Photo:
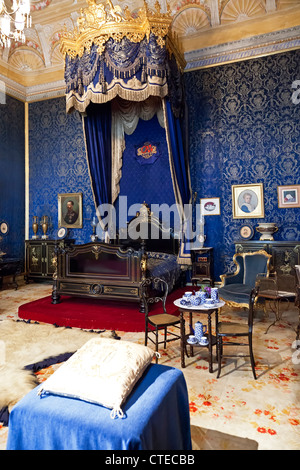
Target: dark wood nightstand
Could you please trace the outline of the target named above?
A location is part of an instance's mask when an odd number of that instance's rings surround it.
[[[214,286],[213,265],[213,247],[202,247],[204,248],[197,249],[192,251],[192,285],[197,285],[198,281],[200,283],[208,282],[212,288]]]

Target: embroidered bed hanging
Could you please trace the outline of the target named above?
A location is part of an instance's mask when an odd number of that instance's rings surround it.
[[[89,103],[106,103],[117,96],[130,101],[142,101],[151,96],[156,96],[162,98],[168,96],[171,103],[173,112],[178,116],[180,112],[183,98],[182,87],[182,73],[186,65],[176,37],[171,32],[170,28],[172,20],[169,10],[165,13],[161,12],[160,3],[156,3],[154,11],[150,10],[145,2],[137,15],[132,15],[126,6],[123,11],[119,5],[114,6],[110,0],[97,4],[95,0],[87,0],[88,8],[81,10],[81,14],[77,21],[77,28],[71,32],[64,31],[61,38],[61,50],[65,57],[66,102],[67,113],[75,109],[84,113]]]

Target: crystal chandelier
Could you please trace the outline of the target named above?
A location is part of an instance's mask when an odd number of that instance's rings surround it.
[[[11,41],[21,41],[23,44],[25,41],[24,27],[28,27],[27,28],[31,26],[30,5],[30,0],[0,0],[0,46],[10,47]],[[6,5],[10,3],[10,7]]]

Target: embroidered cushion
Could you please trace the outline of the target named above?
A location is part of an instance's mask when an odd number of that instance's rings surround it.
[[[48,394],[52,394],[75,398],[85,401],[102,405],[113,410],[110,414],[112,418],[124,416],[121,407],[136,383],[151,362],[155,353],[150,348],[134,343],[106,338],[92,338],[53,373],[41,386],[38,393],[42,397]]]

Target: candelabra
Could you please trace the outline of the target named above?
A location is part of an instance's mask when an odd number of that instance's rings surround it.
[[[98,224],[96,217],[94,216],[92,221],[91,223],[93,230],[93,234],[92,232],[91,238],[92,242],[93,242],[97,241],[98,237],[96,233],[97,222]]]

